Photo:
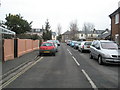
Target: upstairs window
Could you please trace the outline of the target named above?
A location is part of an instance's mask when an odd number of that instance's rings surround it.
[[[116,14],[115,17],[115,24],[118,24],[119,22],[119,14]]]

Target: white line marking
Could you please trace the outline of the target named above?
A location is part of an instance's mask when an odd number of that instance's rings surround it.
[[[16,79],[23,74],[33,66],[37,63],[43,59],[43,57],[41,57],[41,58],[26,68],[18,73],[7,81],[3,84],[0,86],[0,87],[5,88],[7,86]]]
[[[76,59],[76,58],[72,56],[72,57],[78,66],[80,66],[80,65]]]
[[[68,50],[70,49],[67,49],[70,54],[71,55],[73,54]]]
[[[86,72],[82,69],[83,74],[85,75],[91,85],[94,90],[98,90],[98,89],[94,83],[90,78]]]
[[[0,78],[6,75],[15,70],[23,65],[26,65],[24,64],[30,61],[27,61],[25,62],[13,69],[4,74],[0,76]],[[38,57],[36,55],[34,59]]]

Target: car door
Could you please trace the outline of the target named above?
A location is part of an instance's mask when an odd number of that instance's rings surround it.
[[[94,58],[95,56],[95,42],[97,41],[93,41],[90,47],[90,53],[91,53]]]
[[[94,54],[96,59],[98,59],[98,57],[100,53],[100,43],[98,42],[95,43],[95,47]]]

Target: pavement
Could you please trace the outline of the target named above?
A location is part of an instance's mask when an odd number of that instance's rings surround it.
[[[3,63],[2,66],[2,74],[4,74],[13,69],[19,66],[20,65],[21,65],[26,62],[28,62],[34,60],[37,55],[38,57],[38,52],[39,54],[38,50],[37,50],[30,52],[23,55],[19,57],[12,60],[9,60]]]

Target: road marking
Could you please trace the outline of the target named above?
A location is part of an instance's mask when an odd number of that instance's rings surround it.
[[[67,49],[70,54],[71,55],[73,54],[68,50],[70,49]]]
[[[94,83],[90,78],[86,72],[84,72],[86,71],[82,69],[83,74],[85,75],[91,85],[94,90],[98,90],[98,89]]]
[[[70,49],[67,49],[70,54],[71,55],[73,54],[68,50]]]
[[[3,88],[4,88],[9,85],[9,84],[15,80],[21,75],[23,74],[33,66],[37,63],[43,59],[43,57],[40,58],[40,59],[36,61],[32,64],[23,70],[18,73],[7,81],[2,85],[0,86]]]
[[[80,65],[74,56],[72,56],[72,57],[78,66],[80,66]]]
[[[25,62],[13,69],[0,76],[0,78],[5,76],[10,73],[14,71],[20,67],[24,65],[30,61],[27,61]],[[34,59],[38,57],[36,55]]]

